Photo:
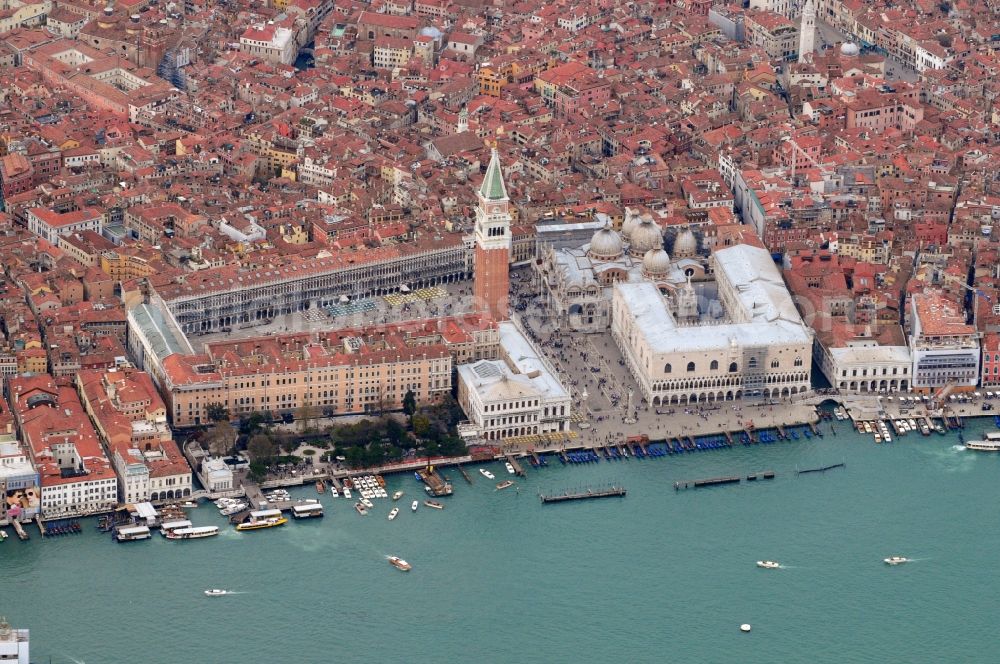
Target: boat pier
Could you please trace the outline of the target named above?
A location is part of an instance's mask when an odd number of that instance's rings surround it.
[[[473,484],[473,481],[465,469],[463,465],[460,464],[457,466],[461,474],[467,483],[471,485]]]
[[[11,523],[20,541],[26,541],[30,539],[28,534],[25,530],[20,522],[16,520],[12,520]]]
[[[39,531],[40,535],[44,538],[46,534],[46,529],[43,523],[39,514],[36,514],[35,519],[34,519]]]
[[[343,495],[343,488],[342,484],[338,478],[331,474],[329,477],[329,480],[332,484],[338,493],[338,494]]]
[[[734,446],[734,442],[732,434],[728,431],[724,431],[724,436],[729,447],[733,447]]]
[[[742,477],[736,476],[719,477],[696,480],[686,480],[673,482],[675,490],[729,484],[739,483]]]
[[[246,497],[254,510],[257,510],[261,509],[261,505],[266,502],[263,494],[260,488],[257,484],[248,484],[243,484],[246,493]]]
[[[801,470],[797,471],[799,475],[812,473],[823,472],[833,469],[845,467],[845,463],[837,463],[821,467]]]
[[[788,439],[788,435],[783,426],[779,425],[778,424],[777,428],[779,439],[786,440]]]
[[[822,432],[815,423],[811,422],[808,425],[814,435],[821,437],[824,436]]]
[[[610,497],[625,497],[628,491],[622,486],[612,485],[608,487],[597,489],[586,488],[582,490],[572,491],[568,490],[557,494],[539,494],[540,500],[544,504]]]
[[[426,468],[416,471],[426,485],[430,488],[430,494],[436,497],[451,495],[453,491],[452,485],[442,479],[440,475],[434,470],[432,466],[427,466]]]
[[[775,471],[761,471],[763,472],[748,474],[746,477],[746,481],[768,480],[775,478]]]
[[[525,477],[525,472],[523,468],[516,459],[513,454],[508,454],[505,455],[507,463],[508,461],[514,469],[515,475],[521,477]]]

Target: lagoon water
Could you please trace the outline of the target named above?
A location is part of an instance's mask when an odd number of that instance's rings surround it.
[[[42,541],[33,525],[29,543],[11,538],[0,546],[0,615],[31,631],[34,662],[140,663],[499,662],[996,662],[996,556],[1000,548],[1000,455],[976,454],[957,447],[957,437],[912,433],[879,446],[837,422],[838,436],[646,459],[562,467],[555,458],[502,492],[493,485],[507,476],[502,464],[492,464],[493,483],[471,470],[475,485],[467,485],[456,469],[445,469],[456,489],[445,510],[409,509],[411,499],[424,499],[422,488],[409,474],[388,477],[388,490],[404,489],[399,518],[387,521],[391,501],[381,500],[367,517],[360,517],[347,499],[324,496],[325,519],[290,523],[282,528],[239,534],[227,526],[218,538],[186,542],[153,540],[116,545],[86,520],[84,534]],[[541,506],[536,493],[614,481],[628,487],[628,497]],[[767,470],[777,471],[773,481],[674,492],[672,481]],[[225,524],[211,504],[192,511],[194,525]],[[797,477],[795,470],[844,461],[847,468]],[[386,556],[399,554],[414,565],[409,575],[394,570]],[[898,553],[916,560],[890,568],[881,559]],[[236,589],[238,595],[208,599],[205,588]],[[785,570],[756,569],[758,559],[780,560]],[[968,424],[968,437],[993,424],[984,420]],[[317,497],[312,486],[292,492],[301,497]],[[750,635],[737,630],[741,622],[754,625]]]

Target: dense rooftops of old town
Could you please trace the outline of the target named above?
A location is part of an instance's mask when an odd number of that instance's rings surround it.
[[[61,413],[83,413],[74,386],[78,376],[130,370],[141,342],[154,354],[185,348],[179,336],[236,328],[244,341],[209,340],[162,363],[151,384],[253,371],[260,365],[378,363],[382,354],[455,354],[455,340],[496,328],[479,319],[449,318],[432,338],[354,318],[327,332],[255,332],[277,314],[248,318],[224,297],[266,298],[285,289],[314,290],[321,307],[357,306],[347,284],[364,280],[381,296],[429,278],[449,283],[472,275],[476,193],[496,149],[511,214],[511,264],[526,265],[546,255],[542,243],[584,241],[607,224],[617,233],[630,214],[655,224],[671,257],[677,237],[695,238],[690,261],[737,243],[767,248],[801,312],[834,366],[837,350],[854,346],[902,348],[928,336],[974,334],[984,348],[1000,348],[999,230],[1000,210],[1000,12],[990,4],[966,1],[752,0],[747,5],[700,0],[666,2],[418,0],[290,0],[164,3],[147,0],[9,0],[0,18],[0,365],[13,413],[38,451],[66,424],[22,405],[28,392],[49,393]],[[69,433],[92,460],[101,448],[85,416]],[[130,311],[142,306],[142,341],[130,338]]]

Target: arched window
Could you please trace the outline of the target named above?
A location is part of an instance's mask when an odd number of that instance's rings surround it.
[[[695,363],[690,361],[687,365],[687,371],[690,372],[694,372],[695,370]]]
[[[779,362],[776,358],[775,360],[772,360],[770,364],[771,368],[778,368],[779,366]]]
[[[714,371],[718,370],[719,364],[717,360],[713,360],[710,365],[710,370]]]
[[[670,363],[666,363],[664,367],[664,373],[668,373],[667,374],[671,373],[672,369],[672,367]]]
[[[757,367],[757,360],[755,357],[751,357],[748,363],[749,370],[750,369],[756,369]]]
[[[803,365],[803,361],[802,358],[798,357],[794,359],[794,365],[795,367],[799,367]]]
[[[734,373],[738,371],[738,366],[736,362],[732,362],[729,366],[729,371],[730,373]]]

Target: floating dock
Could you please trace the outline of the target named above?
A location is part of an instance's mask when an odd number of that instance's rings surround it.
[[[675,490],[720,485],[739,483],[742,477],[736,476],[725,476],[698,480],[684,481],[679,481],[674,483]]]
[[[540,499],[543,504],[583,500],[611,497],[625,497],[627,492],[625,488],[620,486],[612,485],[613,486],[596,489],[586,489],[575,491],[568,490],[558,494],[539,494]]]
[[[452,485],[442,479],[440,475],[430,466],[416,471],[424,482],[430,489],[430,494],[435,497],[452,495],[453,491]]]
[[[29,539],[29,536],[19,521],[13,520],[11,523],[18,537],[21,541],[25,541]]]
[[[845,463],[838,463],[821,467],[809,469],[802,470],[798,471],[798,475],[804,474],[822,472],[833,469],[845,467]]]
[[[511,464],[514,469],[516,476],[525,477],[525,471],[512,454],[506,454],[506,461]]]
[[[472,485],[473,483],[472,479],[464,468],[460,463],[458,468],[463,477],[468,484]]]
[[[775,471],[764,471],[759,473],[755,473],[747,475],[746,479],[747,481],[768,480],[775,478]]]

